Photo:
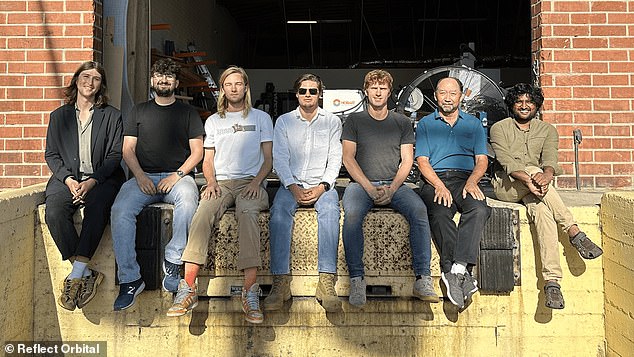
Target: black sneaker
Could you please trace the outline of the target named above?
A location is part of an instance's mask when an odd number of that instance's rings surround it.
[[[447,296],[452,303],[460,308],[464,307],[465,296],[463,290],[463,283],[465,279],[465,274],[460,274],[446,273],[442,272],[441,275],[442,280],[446,287],[447,292]]]
[[[162,282],[162,286],[165,291],[170,292],[178,292],[178,286],[180,282],[181,278],[180,271],[181,265],[175,264],[168,261],[164,260],[163,264],[163,268],[164,276]]]
[[[134,305],[137,296],[144,290],[145,286],[144,282],[141,278],[137,280],[130,283],[124,283],[120,284],[120,291],[118,296],[114,303],[114,311],[124,310]]]

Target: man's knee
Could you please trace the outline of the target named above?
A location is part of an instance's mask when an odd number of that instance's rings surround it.
[[[186,199],[179,202],[175,205],[175,209],[178,209],[179,211],[194,216],[192,215],[196,212],[199,203],[197,199]]]
[[[111,218],[113,221],[124,216],[127,211],[129,211],[125,208],[126,204],[124,199],[116,199],[111,208]]]
[[[474,205],[472,210],[471,213],[473,215],[479,219],[486,221],[489,217],[492,209],[487,205],[485,201],[482,201],[482,204],[478,204]]]
[[[363,210],[358,207],[347,207],[349,208],[344,208],[344,221],[345,223],[354,224],[362,224],[363,220],[364,220],[366,215],[367,215],[367,211]]]
[[[60,218],[66,216],[66,213],[62,205],[56,204],[51,204],[47,203],[45,211],[45,221],[49,226],[54,225],[60,221]]]
[[[430,222],[441,222],[452,221],[455,214],[450,208],[436,203],[431,203],[433,204],[426,208]]]

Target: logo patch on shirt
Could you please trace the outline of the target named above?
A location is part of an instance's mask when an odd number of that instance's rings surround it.
[[[246,125],[234,124],[232,127],[234,133],[239,132],[255,131],[256,129],[256,125]]]

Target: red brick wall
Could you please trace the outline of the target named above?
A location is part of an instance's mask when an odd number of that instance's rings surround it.
[[[538,81],[544,91],[545,99],[542,119],[557,126],[560,137],[560,161],[565,173],[556,180],[559,187],[575,187],[574,155],[572,129],[581,129],[583,137],[579,153],[581,186],[591,188],[633,188],[634,181],[634,1],[542,1],[532,0],[532,51],[540,75]]]
[[[62,87],[69,83],[73,73],[80,63],[89,60],[102,60],[102,1],[23,1],[1,0],[0,5],[0,189],[17,188],[46,181],[50,173],[44,161],[45,139],[49,113],[63,103]]]
[[[574,156],[572,146],[572,129],[581,129],[584,137],[579,153],[581,186],[591,188],[614,187],[634,188],[634,16],[634,1],[545,1],[533,0],[531,8],[533,33],[532,49],[539,73],[538,82],[544,89],[546,99],[543,110],[543,119],[557,126],[560,136],[560,160],[565,172],[557,181],[559,187],[575,187]],[[47,180],[49,174],[43,155],[48,114],[62,103],[62,89],[78,65],[85,60],[100,60],[102,55],[102,1],[23,1],[1,0],[0,5],[0,190],[20,187]]]

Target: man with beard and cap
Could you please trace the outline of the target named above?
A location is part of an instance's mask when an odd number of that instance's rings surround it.
[[[434,95],[438,108],[434,112],[422,118],[418,123],[416,131],[416,157],[419,169],[423,177],[419,193],[427,206],[432,235],[440,256],[441,278],[447,290],[447,296],[453,304],[461,308],[478,289],[476,280],[472,277],[471,272],[477,261],[480,240],[490,211],[479,183],[488,166],[486,135],[480,120],[473,116],[460,110],[459,105],[463,97],[463,86],[459,78],[447,77],[438,81]],[[457,227],[453,218],[457,211],[462,213]]]
[[[512,116],[502,120],[491,127],[491,143],[501,168],[495,172],[492,183],[498,200],[513,202],[522,202],[527,208],[527,213],[536,232],[542,266],[542,275],[545,285],[545,306],[554,309],[564,309],[564,302],[559,283],[563,277],[559,259],[558,232],[558,224],[568,236],[573,245],[584,259],[594,259],[602,254],[602,250],[595,244],[580,230],[568,208],[564,204],[552,184],[554,176],[563,172],[558,164],[558,149],[559,139],[557,131],[554,126],[535,118],[544,100],[541,89],[521,82],[510,89],[504,100]]]
[[[162,285],[165,290],[176,292],[180,279],[181,255],[186,245],[190,223],[198,205],[198,191],[192,172],[203,156],[203,140],[204,130],[201,119],[196,110],[190,105],[177,101],[174,92],[179,83],[178,78],[180,66],[170,59],[160,59],[151,68],[151,84],[156,96],[150,101],[138,104],[133,107],[124,125],[123,158],[134,177],[124,183],[114,203],[111,213],[111,228],[120,286],[120,292],[114,304],[114,311],[129,308],[135,303],[136,297],[145,287],[136,258],[135,246],[136,236],[136,218],[143,208],[152,203],[163,202],[174,204],[172,236],[165,248],[165,255],[163,265],[164,276]]]

